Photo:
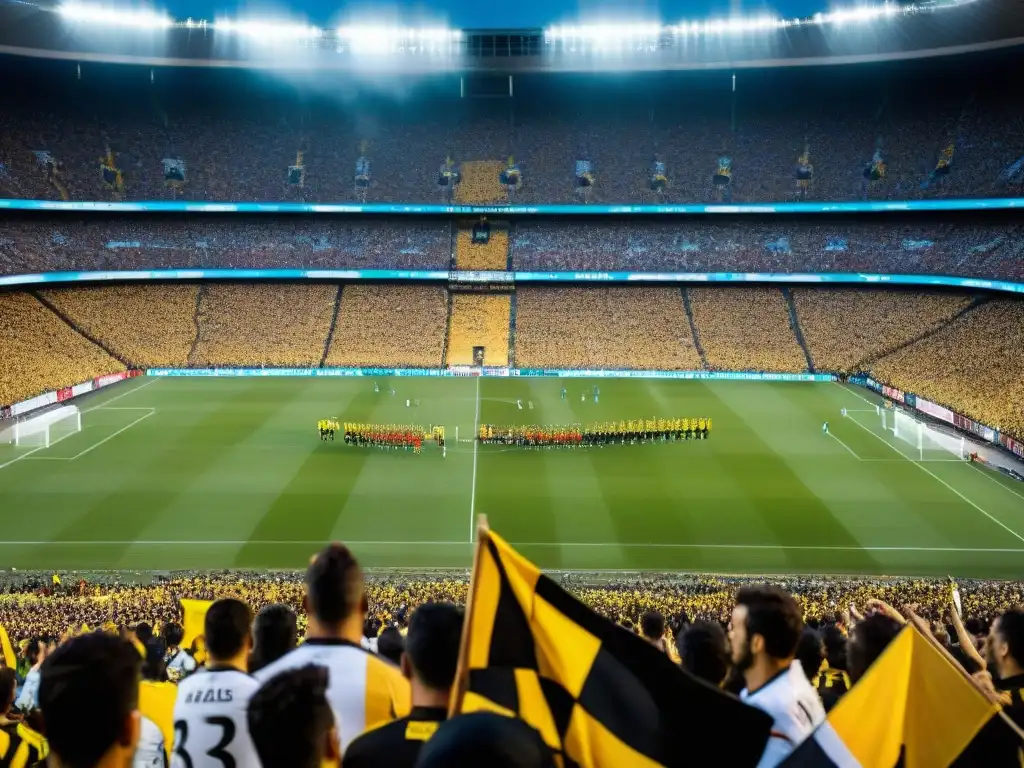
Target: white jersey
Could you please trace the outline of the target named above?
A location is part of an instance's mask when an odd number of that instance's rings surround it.
[[[812,687],[799,662],[793,660],[788,669],[781,672],[752,694],[745,689],[739,695],[746,703],[761,709],[773,717],[773,723],[769,740],[757,768],[772,768],[780,763],[826,719],[826,714],[817,691]]]
[[[215,668],[191,675],[179,684],[174,710],[174,747],[171,757],[171,768],[221,768],[234,766],[238,768],[259,768],[259,761],[248,730],[247,711],[249,700],[259,687],[259,683],[252,677],[235,669]]]
[[[140,726],[140,737],[132,763],[132,768],[164,768],[168,765],[164,736],[160,729],[150,718],[142,716]]]

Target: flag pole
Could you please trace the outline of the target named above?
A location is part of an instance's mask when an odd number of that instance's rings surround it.
[[[489,540],[489,528],[486,514],[479,514],[477,518],[477,530],[472,564],[471,575],[461,636],[455,683],[452,688],[448,716],[452,717],[460,710],[468,682],[469,667],[468,652],[469,638],[474,606],[474,587],[478,580],[481,563],[481,551]]]

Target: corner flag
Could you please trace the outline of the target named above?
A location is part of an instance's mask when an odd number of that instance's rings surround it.
[[[655,766],[719,764],[724,742],[708,734],[727,735],[729,766],[756,766],[768,739],[771,717],[685,672],[640,637],[604,619],[568,594],[502,539],[482,526],[479,531],[457,677],[451,704],[451,714],[485,710],[519,718],[536,728],[563,765],[599,768],[603,766],[648,768]]]

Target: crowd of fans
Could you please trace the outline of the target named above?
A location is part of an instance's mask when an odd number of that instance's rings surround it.
[[[519,368],[607,368],[673,370],[698,370],[703,367],[692,338],[681,293],[678,289],[625,287],[606,288],[593,286],[582,288],[525,288],[517,290],[516,361]]]
[[[865,370],[864,365],[945,324],[971,304],[973,297],[962,293],[820,288],[797,288],[792,291],[804,337],[813,354],[815,366],[821,370],[850,374]]]
[[[77,218],[41,213],[33,215],[8,213],[0,217],[0,273],[175,268],[449,269],[453,259],[459,269],[472,269],[478,263],[490,269],[507,269],[509,250],[514,271],[759,272],[871,272],[895,274],[938,274],[1024,280],[1024,229],[1016,213],[994,220],[969,218],[923,219],[890,212],[870,218],[768,217],[717,218],[681,217],[645,219],[528,219],[517,221],[513,235],[497,223],[492,225],[491,245],[468,245],[469,232],[458,232],[453,255],[449,221],[400,218],[356,219],[264,216],[167,218],[147,216]]]
[[[134,270],[187,268],[392,269],[449,269],[451,257],[449,222],[439,220],[403,219],[284,218],[257,216],[238,218],[212,217],[162,218],[128,216],[92,218],[21,216],[4,216],[0,221],[0,273],[11,274],[59,271]]]
[[[165,748],[179,756],[204,742],[203,724],[230,722],[237,737],[214,746],[239,766],[310,768],[340,757],[342,766],[432,766],[471,764],[546,767],[554,764],[539,738],[523,725],[514,751],[504,739],[490,744],[457,717],[446,725],[463,633],[462,609],[471,586],[467,575],[365,577],[348,548],[335,542],[311,559],[307,572],[170,574],[144,586],[120,583],[108,573],[102,586],[74,573],[6,575],[0,597],[0,619],[16,651],[14,670],[0,669],[0,702],[7,739],[0,741],[0,759],[24,742],[36,751],[22,765],[33,766],[50,751],[62,764],[101,767],[113,753],[121,764],[146,765]],[[1024,721],[1019,690],[1024,684],[1024,586],[1016,582],[796,577],[753,578],[661,575],[606,582],[598,575],[566,574],[560,585],[598,614],[651,644],[690,674],[774,716],[773,731],[787,734],[786,740],[769,739],[759,766],[777,766],[857,684],[900,631],[922,632],[1018,724]],[[964,754],[990,767],[1014,764],[1022,739],[977,739]],[[186,648],[182,599],[212,600],[196,638]],[[144,710],[141,727],[118,731],[104,714],[110,706]],[[171,713],[151,706],[157,692],[173,699],[173,734],[149,718]],[[785,714],[790,699],[798,699],[806,716],[798,727]],[[305,679],[323,705],[308,711],[310,694],[295,693]],[[615,703],[628,708],[635,691],[617,686]],[[207,695],[207,670],[216,670],[219,693]],[[948,689],[933,706],[969,692]],[[538,755],[526,761],[523,751],[537,739]],[[553,665],[558,653],[546,647],[539,651]],[[571,642],[559,631],[549,642]],[[45,722],[45,739],[32,728]]]
[[[43,290],[39,293],[79,328],[101,341],[107,348],[136,368],[161,367],[180,367],[188,365],[191,347],[196,335],[195,315],[199,288],[198,284],[154,285],[139,285],[105,286],[101,289],[87,288],[67,288]]]
[[[594,171],[588,199],[598,202],[683,202],[811,200],[898,199],[1011,195],[1020,188],[1020,177],[1007,171],[1024,153],[1024,121],[993,78],[942,77],[943,88],[934,89],[935,73],[865,72],[848,87],[837,87],[835,74],[746,73],[738,90],[703,76],[682,74],[662,79],[564,78],[520,79],[514,98],[477,101],[409,84],[395,100],[363,93],[328,99],[310,88],[286,89],[263,81],[217,88],[191,77],[188,90],[146,83],[107,89],[87,79],[74,85],[28,79],[0,118],[0,196],[44,199],[274,201],[441,202],[451,192],[438,184],[439,168],[449,160],[463,177],[456,201],[488,203],[506,199],[497,176],[511,153],[523,175],[515,202],[561,203],[578,201],[575,162],[587,159]],[[666,187],[658,194],[650,189],[653,158],[665,164]],[[723,158],[728,158],[731,179],[725,190],[711,181]],[[796,171],[801,156],[813,170],[806,188],[798,187]],[[369,160],[367,185],[355,183],[358,159]],[[878,153],[885,170],[869,181],[864,172]],[[182,178],[168,171],[166,159],[180,164]],[[954,152],[940,171],[940,160],[951,145]],[[114,171],[103,178],[101,160]]]
[[[460,229],[457,235],[456,242],[455,264],[457,270],[472,271],[503,271],[507,269],[508,263],[509,236],[507,230],[493,228],[486,243],[473,243],[472,232],[466,229]]]
[[[308,283],[228,285],[213,283],[202,286],[197,309],[198,335],[188,363],[196,367],[312,367],[318,365],[322,356],[334,313],[338,286]]]
[[[43,392],[79,384],[101,375],[126,370],[122,363],[78,333],[30,293],[0,293],[0,399],[0,403],[9,404]]]
[[[961,412],[980,422],[1012,435],[1024,435],[1024,358],[1020,353],[1024,339],[1024,302],[999,299],[990,301],[966,313],[929,337],[880,359],[870,367],[877,378]]]
[[[714,370],[739,370],[771,372],[803,371],[807,369],[807,360],[791,326],[789,313],[784,295],[777,287],[751,287],[735,288],[687,288],[692,309],[694,326],[706,356],[708,367]]]
[[[451,309],[447,345],[446,361],[449,366],[479,364],[474,355],[474,347],[484,347],[483,365],[503,367],[509,365],[509,357],[511,297],[506,294],[453,293],[451,297]]]
[[[446,290],[436,286],[378,285],[349,284],[343,287],[333,337],[324,364],[330,366],[439,367],[444,350],[448,311]]]

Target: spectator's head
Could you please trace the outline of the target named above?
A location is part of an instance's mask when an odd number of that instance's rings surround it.
[[[641,630],[643,637],[652,642],[657,643],[663,639],[665,632],[665,626],[666,624],[664,616],[661,612],[654,610],[644,613],[641,619]]]
[[[207,611],[204,622],[204,630],[206,641],[206,648],[211,665],[228,665],[246,669],[246,660],[252,645],[251,635],[252,613],[247,604],[234,598],[219,599],[211,605]]]
[[[364,578],[360,566],[348,548],[342,544],[334,542],[317,554],[307,568],[305,606],[310,619],[310,636],[343,636],[353,642],[359,641],[367,609]]]
[[[184,630],[181,624],[174,622],[170,622],[164,626],[162,632],[162,636],[167,648],[173,648],[179,646],[184,637]]]
[[[323,761],[336,761],[341,756],[333,714],[326,697],[329,671],[323,666],[311,665],[301,668],[285,671],[267,681],[249,700],[247,717],[249,729],[262,768],[319,768]]]
[[[848,672],[852,683],[856,683],[902,629],[903,625],[894,619],[883,614],[876,613],[866,617],[852,628],[847,650]]]
[[[787,667],[793,658],[803,625],[801,610],[792,595],[774,585],[745,586],[738,591],[732,617],[730,636],[732,663],[742,671],[752,691],[759,687],[781,669]]]
[[[137,638],[141,643],[146,644],[153,638],[153,627],[147,622],[141,622],[136,625],[134,632]]]
[[[522,720],[486,712],[477,712],[458,716],[443,723],[422,748],[416,763],[416,768],[446,768],[450,766],[485,766],[489,768],[554,768],[553,756],[538,732]]]
[[[257,614],[253,627],[254,644],[249,663],[249,671],[254,672],[266,666],[296,647],[298,638],[297,619],[295,612],[285,604],[274,604],[265,607]]]
[[[3,666],[0,670],[0,716],[6,715],[13,705],[15,699],[15,695],[17,684],[16,670]]]
[[[42,666],[39,700],[49,746],[62,768],[124,767],[130,763],[139,738],[140,715],[137,709],[141,659],[133,645],[117,637],[99,631],[73,638],[55,651]]]
[[[407,637],[405,652],[402,658],[402,671],[412,681],[414,704],[426,706],[444,706],[455,678],[464,617],[462,609],[450,603],[433,603],[420,606],[412,615]]]
[[[847,641],[845,636],[838,626],[830,624],[825,626],[822,632],[822,636],[826,659],[830,668],[845,670],[847,667],[846,652]]]
[[[806,626],[800,635],[795,653],[796,659],[801,665],[805,674],[810,681],[815,680],[825,654],[822,640],[818,632]]]
[[[29,642],[25,654],[26,658],[31,666],[35,666],[45,660],[47,648],[48,648],[46,638],[40,637],[32,637]]]
[[[985,647],[986,655],[989,666],[1002,679],[1024,674],[1024,609],[1016,608],[1004,612],[992,625]]]
[[[405,650],[405,640],[398,628],[393,625],[384,629],[378,637],[377,646],[377,651],[378,655],[399,666],[403,654]]]
[[[679,653],[682,668],[699,678],[715,685],[721,685],[729,671],[729,654],[725,632],[717,621],[698,620],[686,628],[677,639],[677,649]]]

